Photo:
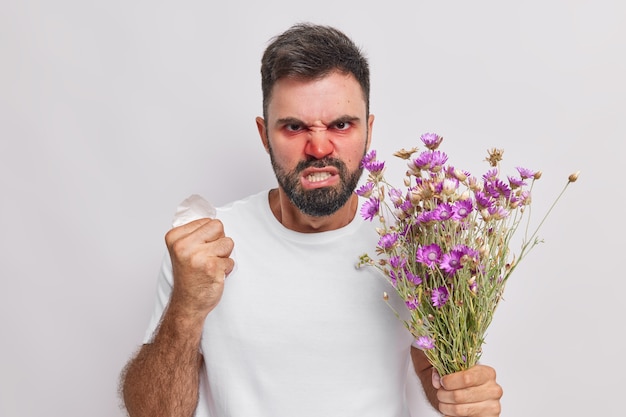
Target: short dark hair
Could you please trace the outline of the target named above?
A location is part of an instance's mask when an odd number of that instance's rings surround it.
[[[360,84],[366,105],[366,111],[369,116],[370,77],[368,61],[361,50],[349,37],[339,30],[333,27],[308,23],[299,23],[292,26],[281,34],[273,38],[263,54],[261,69],[263,101],[263,115],[267,120],[267,110],[274,84],[282,78],[290,78],[307,80],[321,78],[334,71],[339,71],[346,74],[352,74]]]

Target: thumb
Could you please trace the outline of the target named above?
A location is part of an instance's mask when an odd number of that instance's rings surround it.
[[[433,368],[432,371],[432,384],[434,388],[438,390],[439,389],[442,387],[441,380],[441,378],[439,374],[435,368]]]

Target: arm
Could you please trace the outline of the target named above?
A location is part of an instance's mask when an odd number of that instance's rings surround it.
[[[433,408],[438,409],[439,405],[439,401],[437,398],[437,390],[432,383],[434,369],[423,352],[423,351],[415,347],[411,347],[411,355],[415,371],[420,381],[425,394],[428,400],[433,407]]]
[[[198,399],[199,374],[202,364],[202,357],[200,353],[200,342],[205,318],[220,300],[223,290],[225,276],[233,269],[234,263],[229,257],[233,247],[233,241],[224,235],[222,224],[218,220],[201,219],[170,230],[165,237],[172,262],[172,270],[174,281],[171,297],[152,342],[144,345],[122,372],[122,398],[130,416],[135,417],[145,416],[156,417],[160,416],[175,417],[191,416],[194,412]]]
[[[182,323],[178,318],[174,306],[170,305],[164,314],[163,319],[151,343],[143,345],[137,354],[128,364],[122,374],[123,383],[122,388],[123,400],[130,416],[192,416],[197,404],[198,396],[199,372],[203,359],[199,351],[200,337],[196,326]]]
[[[415,370],[422,384],[425,393],[431,405],[445,416],[456,417],[499,417],[501,410],[500,400],[503,394],[502,388],[496,381],[496,373],[493,368],[483,365],[476,365],[467,370],[440,377],[428,361],[423,352],[413,347],[411,352]]]

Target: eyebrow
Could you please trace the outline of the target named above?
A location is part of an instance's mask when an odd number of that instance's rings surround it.
[[[308,126],[308,124],[297,118],[293,117],[287,117],[281,118],[276,120],[276,125],[298,124],[301,125]],[[356,116],[343,115],[333,120],[326,125],[333,125],[338,123],[355,122],[360,121],[360,118]]]

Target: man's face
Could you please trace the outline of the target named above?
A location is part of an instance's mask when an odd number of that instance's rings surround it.
[[[269,154],[279,184],[291,202],[304,213],[311,216],[327,216],[341,208],[351,196],[362,174],[360,162],[369,145],[373,116],[367,117],[366,106],[360,85],[353,76],[334,72],[321,79],[304,81],[289,79],[279,80],[274,86],[268,108],[266,121],[257,120],[262,139]]]

